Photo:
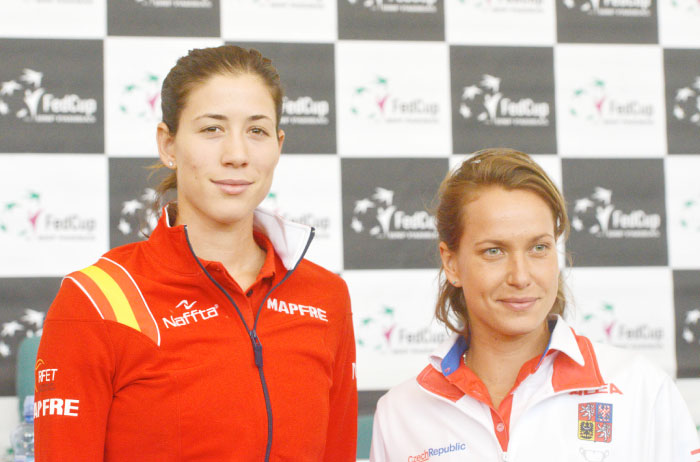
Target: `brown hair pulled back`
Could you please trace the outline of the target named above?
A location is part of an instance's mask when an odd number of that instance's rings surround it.
[[[188,54],[179,58],[175,65],[169,72],[163,82],[161,92],[161,99],[162,119],[169,131],[171,136],[175,136],[177,132],[181,113],[187,103],[188,96],[195,87],[204,83],[210,78],[217,75],[225,75],[236,76],[247,74],[258,76],[269,91],[276,108],[276,131],[278,131],[283,105],[283,90],[278,72],[272,64],[271,60],[262,56],[260,52],[254,49],[247,49],[232,45],[190,50]],[[161,200],[168,191],[177,187],[176,174],[173,170],[156,188],[157,199],[153,207],[158,207]],[[159,163],[156,168],[163,167]]]
[[[445,177],[439,189],[436,217],[439,238],[452,252],[457,252],[464,228],[465,218],[465,205],[476,198],[479,189],[490,186],[499,186],[508,190],[520,189],[533,192],[543,199],[549,206],[554,220],[556,238],[569,236],[569,223],[564,198],[558,189],[540,166],[526,154],[515,150],[503,148],[491,148],[477,152]],[[440,274],[438,298],[435,312],[436,318],[445,324],[450,330],[465,335],[469,334],[468,310],[462,288],[453,286],[444,276],[444,272],[441,268]],[[556,299],[550,313],[563,314],[566,302],[562,278],[560,273]]]

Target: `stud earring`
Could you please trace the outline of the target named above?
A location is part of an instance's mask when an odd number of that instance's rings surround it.
[[[171,167],[175,166],[174,165],[173,161],[169,161],[168,165]]]

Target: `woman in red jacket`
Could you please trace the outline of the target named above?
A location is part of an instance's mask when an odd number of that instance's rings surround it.
[[[160,193],[176,187],[177,201],[167,205],[149,240],[110,250],[92,266],[68,275],[48,313],[37,360],[35,414],[37,461],[58,461],[351,461],[355,460],[357,399],[354,373],[355,349],[347,286],[339,277],[302,258],[313,237],[313,230],[256,208],[268,193],[285,137],[279,126],[283,94],[276,69],[259,52],[232,46],[194,50],[179,60],[162,84],[163,122],[158,125],[157,138],[161,162],[173,172],[160,186]]]

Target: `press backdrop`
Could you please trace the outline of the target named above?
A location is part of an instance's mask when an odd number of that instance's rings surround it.
[[[436,231],[429,212],[437,186],[450,167],[478,148],[509,146],[533,154],[566,193],[573,229],[567,248],[575,266],[565,271],[572,298],[569,315],[580,331],[594,339],[639,351],[675,377],[700,424],[700,62],[700,2],[690,0],[109,0],[3,0],[0,10],[0,378],[0,434],[6,434],[15,421],[14,357],[22,337],[40,334],[44,315],[64,274],[90,264],[108,248],[141,238],[156,219],[145,212],[159,173],[149,180],[145,167],[156,161],[155,127],[160,118],[159,87],[169,67],[191,48],[231,43],[258,48],[278,65],[286,90],[282,127],[288,133],[273,187],[264,205],[318,230],[308,257],[343,276],[350,287],[354,312],[361,410],[370,413],[381,392],[421,371],[428,354],[447,334],[431,320],[437,278]]]

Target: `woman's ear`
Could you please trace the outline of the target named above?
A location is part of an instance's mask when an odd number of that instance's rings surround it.
[[[157,125],[157,132],[156,136],[157,140],[157,145],[160,159],[167,168],[174,169],[176,168],[176,162],[173,144],[175,136],[171,134],[169,129],[165,123],[162,122]]]
[[[439,250],[444,272],[448,280],[448,282],[456,287],[461,287],[462,283],[460,277],[456,253],[450,250],[445,242],[439,242]]]

